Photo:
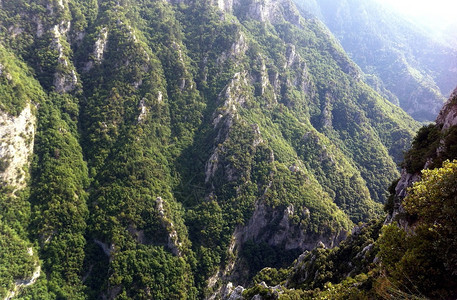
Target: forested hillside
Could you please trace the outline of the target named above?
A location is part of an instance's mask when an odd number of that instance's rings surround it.
[[[455,219],[457,195],[457,90],[455,90],[441,111],[435,123],[422,127],[414,139],[411,149],[406,152],[401,177],[393,182],[389,190],[390,195],[384,207],[388,216],[355,227],[348,238],[337,247],[326,250],[324,244],[310,252],[306,251],[288,268],[265,268],[254,277],[247,289],[239,285],[230,295],[232,299],[285,299],[454,299],[457,295],[457,259],[455,250],[456,242],[455,238],[457,223]]]
[[[393,103],[398,105],[418,121],[433,121],[447,98],[457,83],[457,52],[454,46],[435,36],[416,25],[388,7],[382,1],[374,0],[294,0],[305,15],[313,14],[325,23],[351,57],[361,68],[366,75],[365,80],[368,84]]]
[[[386,100],[363,82],[361,73],[324,26],[314,19],[302,17],[292,2],[287,0],[198,1],[121,0],[115,1],[76,0],[10,0],[0,2],[0,179],[2,184],[0,219],[0,297],[24,299],[192,299],[223,295],[229,283],[246,284],[261,268],[287,266],[302,252],[319,246],[333,247],[346,237],[354,224],[381,215],[387,187],[399,174],[396,167],[419,125],[402,110]]]

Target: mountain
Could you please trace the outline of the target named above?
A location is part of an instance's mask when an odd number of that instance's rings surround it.
[[[457,52],[455,45],[446,42],[421,28],[378,1],[374,0],[365,1],[359,0],[316,0],[310,1],[296,0],[297,5],[305,12],[312,13],[325,23],[351,57],[361,68],[366,75],[365,81],[372,87],[392,102],[401,107],[418,121],[433,121],[444,103],[445,97],[449,96],[456,84],[457,60]]]
[[[440,112],[435,123],[425,126],[418,131],[410,150],[406,153],[401,177],[392,184],[389,190],[390,196],[384,207],[389,216],[354,227],[349,237],[338,246],[332,249],[326,249],[324,245],[311,251],[306,251],[286,269],[265,268],[254,277],[252,283],[246,291],[241,285],[226,294],[233,299],[254,299],[297,299],[454,299],[457,295],[457,259],[455,251],[457,223],[455,219],[457,195],[457,88]]]
[[[27,299],[193,299],[220,295],[225,282],[244,283],[265,266],[286,266],[305,250],[311,250],[320,244],[331,248],[344,239],[354,224],[381,215],[387,185],[400,175],[396,166],[419,125],[401,109],[385,100],[362,80],[363,76],[322,23],[312,18],[303,18],[289,0],[197,1],[122,0],[114,1],[76,0],[0,1],[0,66],[1,206],[0,265],[1,297]]]

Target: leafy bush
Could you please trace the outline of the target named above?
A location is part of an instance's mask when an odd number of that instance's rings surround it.
[[[414,184],[404,202],[405,211],[416,220],[414,224],[410,224],[414,230],[410,233],[392,224],[384,230],[380,242],[380,255],[384,266],[396,285],[403,291],[411,291],[431,297],[455,297],[457,291],[455,274],[457,270],[457,257],[454,250],[456,246],[455,237],[457,225],[455,218],[457,175],[457,161],[444,161],[442,168],[422,171],[422,179]]]

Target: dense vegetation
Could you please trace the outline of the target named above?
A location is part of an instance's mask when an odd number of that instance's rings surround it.
[[[302,254],[291,267],[284,269],[265,268],[254,277],[252,286],[242,293],[247,300],[258,294],[264,299],[339,299],[453,299],[457,294],[455,244],[455,214],[457,161],[445,161],[442,167],[423,171],[421,180],[413,185],[404,201],[404,215],[397,220],[408,220],[408,227],[400,227],[396,222],[382,227],[383,220],[366,224],[355,230],[351,236],[338,247],[332,249],[318,248],[310,252]]]
[[[389,190],[391,194],[384,208],[389,214],[388,218],[370,222],[354,229],[351,236],[334,249],[327,249],[322,247],[303,253],[290,267],[280,269],[266,268],[260,271],[254,278],[249,288],[242,293],[244,297],[249,299],[258,294],[265,299],[339,299],[454,299],[457,294],[456,278],[455,231],[457,227],[455,219],[457,176],[457,155],[454,150],[453,133],[457,126],[445,127],[441,120],[436,124],[431,124],[423,127],[416,136],[409,151],[405,154],[404,171],[401,179],[394,181]],[[441,114],[452,112],[455,107],[455,99],[446,105]],[[414,182],[408,187],[404,185],[411,176],[417,176]],[[407,189],[406,197],[401,189]]]
[[[326,249],[322,247],[317,248],[312,251],[303,253],[290,267],[281,269],[265,268],[253,278],[253,286],[245,291],[243,295],[246,299],[250,299],[257,294],[262,295],[262,299],[297,299],[349,299],[378,299],[374,289],[379,271],[375,267],[374,259],[379,254],[379,247],[376,242],[381,231],[383,220],[373,221],[354,229],[352,235],[338,246],[332,249]],[[269,288],[274,286],[282,288],[276,290]]]
[[[396,165],[418,125],[400,109],[384,99],[361,81],[358,70],[319,21],[300,17],[294,6],[275,1],[273,7],[258,6],[264,12],[256,14],[257,1],[246,0],[222,10],[209,1],[184,2],[176,5],[157,0],[85,1],[14,0],[0,3],[0,81],[1,111],[14,119],[30,104],[37,119],[33,155],[23,166],[29,176],[24,187],[2,183],[0,244],[11,240],[0,257],[0,267],[14,261],[11,274],[0,271],[0,296],[4,297],[16,280],[29,279],[34,268],[40,264],[42,274],[36,283],[19,291],[22,299],[96,299],[102,297],[124,299],[196,299],[217,291],[225,279],[244,282],[265,266],[285,266],[304,250],[311,250],[321,241],[330,246],[338,242],[354,224],[381,215],[386,186],[399,175]],[[335,262],[348,251],[342,246],[332,254]],[[336,275],[326,274],[319,283],[321,287],[326,278],[342,279]],[[6,157],[1,165],[4,172],[9,167]],[[252,222],[261,217],[263,226]],[[268,9],[271,18],[262,17]]]
[[[380,241],[380,255],[383,261],[383,265],[389,277],[392,281],[392,285],[400,287],[404,291],[409,291],[432,298],[440,297],[445,298],[452,298],[457,294],[456,279],[457,261],[454,249],[456,245],[455,234],[456,227],[455,213],[457,174],[457,160],[452,162],[446,160],[441,168],[423,171],[421,181],[415,183],[404,200],[404,207],[414,229],[414,234],[410,234],[394,225],[385,228]]]

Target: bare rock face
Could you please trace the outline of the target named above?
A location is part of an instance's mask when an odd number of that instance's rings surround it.
[[[239,0],[217,0],[217,5],[221,11],[223,11],[231,13],[233,12],[233,7],[239,3]]]
[[[222,65],[222,64],[228,60],[236,61],[240,59],[246,52],[248,50],[248,46],[245,35],[241,32],[240,31],[237,41],[233,43],[229,50],[223,52],[221,56],[218,59],[218,64]]]
[[[100,31],[97,39],[94,46],[93,55],[93,59],[87,62],[84,67],[83,71],[87,72],[91,70],[95,64],[96,65],[97,65],[101,63],[104,57],[104,54],[106,50],[108,41],[108,29],[104,26]]]
[[[157,210],[162,223],[162,226],[167,230],[168,234],[168,241],[167,245],[173,254],[177,256],[181,256],[181,250],[182,244],[179,240],[179,237],[177,232],[172,221],[167,217],[163,199],[161,197],[157,197],[156,202],[157,207],[156,208]]]
[[[31,103],[27,103],[21,113],[17,116],[13,116],[5,112],[0,110],[0,185],[11,187],[11,197],[16,197],[15,192],[25,188],[29,174],[28,170],[33,153],[33,148],[35,136],[36,122],[36,118],[34,112],[34,108]],[[4,299],[13,299],[21,289],[34,284],[41,274],[41,267],[38,260],[34,260],[34,273],[29,277],[16,279],[11,290],[8,291]],[[34,257],[33,248],[26,249],[29,256]],[[0,75],[2,72],[2,67],[0,63]],[[10,75],[6,74],[7,78]]]
[[[403,109],[409,114],[413,116],[423,114],[430,114],[430,119],[437,115],[439,113],[443,103],[445,99],[443,96],[437,95],[436,94],[435,99],[431,98],[425,100],[419,98],[424,98],[423,94],[425,93],[421,90],[417,90],[412,93],[405,101],[401,101],[400,104],[401,106],[403,103]],[[440,101],[435,100],[439,99]]]
[[[115,245],[113,244],[109,245],[100,241],[96,239],[94,239],[94,242],[101,247],[106,256],[108,256],[110,259],[111,261],[111,256],[113,253],[115,249]]]
[[[284,246],[284,250],[292,250],[296,249],[302,252],[306,250],[311,250],[321,244],[330,249],[335,246],[346,237],[346,232],[338,232],[333,236],[327,237],[311,234],[307,234],[301,226],[293,223],[291,218],[296,214],[310,214],[307,208],[296,209],[292,203],[283,210],[270,207],[263,203],[257,203],[254,214],[245,226],[238,227],[234,235],[236,241],[240,244],[250,240],[258,242],[265,242],[271,246]],[[276,230],[265,230],[274,220],[279,220]]]
[[[16,117],[12,116],[7,113],[0,111],[0,184],[13,186],[16,190],[25,187],[26,183],[28,165],[32,154],[34,141],[36,123],[36,119],[32,111],[32,105],[28,104],[21,113]]]
[[[271,207],[261,196],[255,204],[255,208],[252,217],[244,224],[237,227],[232,235],[232,240],[228,250],[230,258],[228,263],[208,280],[207,286],[215,292],[207,299],[217,299],[221,297],[225,299],[238,299],[242,287],[234,288],[233,284],[242,284],[245,277],[245,263],[239,254],[244,244],[249,241],[257,243],[265,243],[270,246],[279,248],[285,251],[294,250],[300,252],[313,249],[321,245],[328,248],[332,248],[345,238],[347,234],[344,230],[335,233],[331,236],[325,236],[310,233],[300,224],[296,224],[293,220],[295,215],[309,217],[310,213],[309,209],[305,207],[296,207],[292,204],[285,206]],[[213,113],[213,126],[217,133],[216,145],[205,166],[205,183],[211,184],[215,175],[220,169],[224,170],[225,181],[236,181],[236,172],[230,172],[230,166],[223,164],[225,152],[224,143],[227,139],[232,128],[233,122],[237,120],[239,108],[248,102],[246,90],[250,88],[250,84],[253,80],[260,83],[266,87],[271,79],[266,72],[252,75],[245,71],[235,74],[218,96],[219,108]],[[286,55],[288,59],[285,67],[297,64],[307,73],[306,67],[292,45],[288,47]],[[236,60],[238,49],[245,48],[242,35],[227,54],[227,58]],[[263,143],[259,126],[252,124],[253,137],[252,144],[254,148]],[[294,165],[289,168],[294,172],[299,171],[299,166]],[[271,161],[274,161],[274,155],[271,151]],[[273,224],[277,224],[276,228],[271,228]],[[279,77],[272,80],[280,81]],[[265,193],[270,188],[266,187]]]
[[[214,150],[206,164],[205,171],[205,183],[208,183],[214,176],[220,165],[220,156],[224,149],[223,143],[227,138],[233,124],[233,120],[237,117],[237,107],[244,104],[246,101],[246,96],[243,91],[249,84],[247,77],[247,72],[236,73],[231,80],[218,96],[218,102],[223,103],[222,107],[217,110],[213,113],[213,127],[218,130],[216,140],[219,144]]]
[[[53,84],[57,93],[67,93],[73,91],[76,87],[78,83],[78,78],[76,73],[75,68],[69,57],[69,45],[67,41],[67,35],[70,30],[71,24],[70,20],[68,22],[62,21],[62,22],[53,26],[51,30],[52,36],[53,34],[52,46],[58,53],[58,61],[59,67],[55,71]],[[64,9],[67,4],[60,0],[59,5],[59,9]]]
[[[292,24],[299,25],[300,15],[296,7],[291,0],[212,0],[212,4],[217,7],[223,12],[236,14],[240,13],[245,15],[243,17],[253,18],[252,19],[263,22],[269,22],[273,24],[281,22],[285,20],[292,23]],[[185,4],[189,4],[192,0],[164,0],[174,5]],[[241,10],[241,6],[243,6]]]
[[[146,120],[149,110],[149,109],[146,105],[145,98],[141,99],[138,107],[140,111],[140,113],[138,117],[137,118],[137,122],[140,123],[144,122]],[[159,91],[159,99],[161,99],[162,95],[161,91],[160,93]]]
[[[440,112],[436,120],[436,124],[442,126],[442,130],[444,130],[448,129],[452,126],[453,126],[457,125],[457,89],[455,89],[441,111]]]
[[[246,12],[246,16],[255,20],[263,22],[269,22],[273,24],[278,23],[284,20],[296,25],[299,25],[300,15],[295,6],[290,0],[281,0],[277,1],[269,0],[251,0],[249,1],[244,1],[244,5],[248,4],[248,8]]]
[[[346,238],[348,233],[344,230],[337,232],[332,236],[323,236],[315,234],[308,234],[304,228],[299,224],[294,224],[291,217],[295,214],[310,214],[309,210],[305,208],[296,209],[292,203],[283,209],[271,207],[260,201],[256,205],[253,215],[246,224],[238,227],[233,234],[229,252],[231,256],[236,257],[239,252],[247,241],[253,241],[256,243],[264,242],[271,246],[282,247],[285,251],[290,250],[296,250],[307,253],[316,247],[333,248]],[[211,288],[222,282],[223,284],[207,299],[217,299],[221,297],[224,299],[243,299],[241,294],[244,289],[243,286],[233,287],[234,282],[239,283],[245,274],[245,265],[240,258],[236,258],[228,263],[224,270],[221,270],[208,280],[208,286]],[[270,229],[272,223],[278,223],[277,229]]]
[[[396,195],[403,198],[407,195],[407,191],[408,187],[412,186],[412,184],[420,179],[420,178],[419,174],[411,174],[406,172],[406,170],[402,170],[402,173],[401,178],[397,185],[395,189]]]

